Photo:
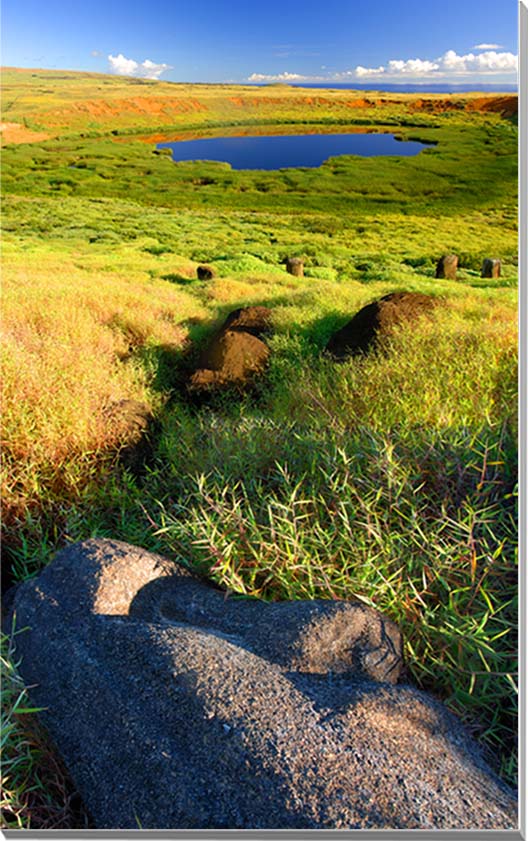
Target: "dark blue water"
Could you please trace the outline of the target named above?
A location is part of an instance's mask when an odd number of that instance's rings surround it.
[[[254,169],[271,170],[294,167],[317,167],[330,157],[344,155],[376,156],[385,155],[410,156],[417,155],[426,145],[416,141],[399,141],[391,134],[354,133],[356,134],[320,134],[276,136],[247,136],[212,138],[186,141],[159,143],[156,148],[171,148],[174,161],[205,160],[227,162],[236,170]]]
[[[321,89],[354,90],[401,93],[460,93],[477,91],[482,92],[517,92],[517,84],[459,84],[437,83],[407,84],[384,84],[379,82],[357,83],[352,84],[324,82],[318,83],[287,83],[292,87],[299,87]],[[260,87],[269,85],[269,83],[254,83]]]

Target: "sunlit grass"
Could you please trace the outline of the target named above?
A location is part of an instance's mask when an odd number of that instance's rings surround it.
[[[358,598],[390,615],[402,628],[409,679],[445,700],[495,755],[504,780],[516,780],[516,457],[517,285],[516,127],[498,114],[413,112],[404,96],[383,109],[347,106],[348,92],[328,92],[322,97],[286,88],[236,89],[168,85],[140,80],[52,73],[49,96],[38,93],[39,79],[21,79],[9,70],[3,93],[11,118],[63,137],[4,149],[4,225],[2,326],[4,547],[8,573],[18,580],[33,576],[65,544],[91,536],[115,537],[177,557],[232,590],[269,599]],[[311,121],[322,127],[396,126],[402,135],[439,141],[414,159],[335,159],[316,169],[237,173],[224,164],[192,163],[176,166],[146,142],[115,142],[153,127],[213,133],[230,121],[231,129],[306,128],[308,95]],[[187,403],[178,372],[184,351],[201,347],[231,309],[254,303],[272,308],[271,364],[256,392],[240,401],[229,394],[198,411]],[[9,826],[33,827],[31,791],[48,798],[42,825],[51,826],[61,808],[37,768],[38,746],[19,713],[26,697],[6,638],[4,644],[8,757],[6,796]],[[360,307],[389,292],[406,289],[441,298],[432,316],[396,332],[389,345],[366,357],[337,364],[323,352],[327,341]],[[128,427],[106,409],[128,398],[147,404],[160,426],[142,477],[124,469],[117,454],[127,442]],[[457,281],[435,280],[435,261],[449,251],[461,257]],[[501,278],[480,278],[483,258],[501,257]],[[304,258],[305,278],[288,276],[284,261],[292,255]],[[210,282],[197,281],[196,266],[210,263],[217,276]],[[153,109],[136,110],[149,99]]]
[[[465,330],[452,314],[438,319],[434,336],[430,324],[400,334],[386,354],[341,365],[322,359],[298,364],[279,361],[263,410],[230,408],[197,416],[175,407],[161,439],[159,467],[150,477],[152,495],[159,495],[159,507],[146,502],[158,536],[172,553],[235,592],[272,599],[323,598],[360,599],[390,615],[402,628],[409,673],[420,686],[436,693],[469,724],[501,762],[501,770],[510,781],[515,776],[517,563],[516,552],[515,320],[512,312],[499,329],[465,322]],[[178,468],[187,453],[187,475],[182,478]]]
[[[146,375],[134,356],[138,349],[154,344],[180,351],[187,337],[186,320],[203,314],[203,307],[182,290],[167,283],[159,283],[154,294],[149,278],[139,271],[117,276],[102,272],[88,272],[77,265],[72,255],[61,256],[44,252],[36,255],[4,256],[2,323],[3,434],[3,498],[5,523],[19,520],[28,507],[39,506],[46,497],[75,498],[97,475],[97,460],[124,442],[125,428],[108,409],[122,399],[138,399],[156,410],[161,400],[148,386]]]

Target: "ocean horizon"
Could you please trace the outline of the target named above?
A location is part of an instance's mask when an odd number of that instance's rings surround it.
[[[388,84],[381,86],[375,83],[356,83],[352,84],[344,83],[314,82],[310,83],[283,82],[251,83],[255,86],[263,87],[281,84],[291,87],[321,89],[358,90],[400,93],[460,93],[477,91],[482,92],[510,92],[517,93],[518,88],[517,84],[506,84],[502,85],[494,84],[456,84],[442,83],[432,84],[428,83],[414,84]]]

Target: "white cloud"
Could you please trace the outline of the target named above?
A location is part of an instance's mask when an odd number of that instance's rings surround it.
[[[478,55],[471,53],[461,56],[457,55],[455,51],[449,49],[440,60],[442,64],[442,69],[459,74],[483,73],[488,74],[510,72],[515,72],[517,69],[517,56],[511,53],[507,52],[486,51]]]
[[[119,75],[138,76],[150,79],[158,79],[161,74],[167,70],[171,69],[171,66],[165,63],[157,64],[146,58],[141,64],[133,59],[126,58],[121,52],[118,56],[109,55],[108,59],[111,71]]]
[[[491,44],[483,43],[481,44],[475,45],[471,48],[473,49],[482,50],[493,50],[500,49],[502,45],[496,44]]]
[[[447,50],[443,55],[433,60],[417,58],[404,60],[400,59],[389,60],[386,65],[370,68],[359,65],[352,70],[347,70],[315,76],[310,76],[289,72],[284,72],[277,74],[268,74],[254,73],[248,77],[248,82],[348,82],[359,79],[382,79],[387,82],[391,80],[406,79],[447,81],[456,79],[479,82],[483,77],[498,76],[505,77],[517,73],[518,57],[510,52],[499,52],[495,50],[487,50],[477,54],[470,52],[461,56],[453,50]]]
[[[267,82],[282,81],[286,82],[293,81],[313,81],[318,77],[312,77],[294,73],[284,72],[279,74],[273,75],[254,73],[248,77],[248,81],[253,82]]]
[[[439,67],[438,63],[420,59],[401,60],[390,60],[388,63],[388,70],[389,74],[413,75],[413,76],[425,74],[438,69]]]
[[[164,63],[160,64],[157,64],[147,59],[139,66],[142,68],[142,72],[139,74],[147,78],[152,79],[158,79],[161,74],[167,70],[171,69],[170,65]]]
[[[448,50],[440,57],[432,61],[426,59],[390,60],[386,67],[368,68],[358,65],[354,71],[355,78],[361,78],[368,76],[375,77],[383,75],[385,79],[391,77],[398,78],[402,76],[417,78],[452,78],[458,76],[468,76],[516,73],[518,60],[517,56],[509,52],[497,52],[493,50],[489,50],[476,55],[472,53],[459,55],[453,50]]]
[[[139,65],[135,60],[126,58],[121,54],[114,56],[110,54],[108,58],[111,70],[117,74],[122,75],[134,75]]]
[[[367,76],[378,75],[385,72],[385,69],[382,65],[377,68],[366,68],[360,65],[355,68],[355,75],[358,77],[363,77]],[[343,76],[347,75],[349,76],[353,74],[349,70],[346,74],[339,74]]]

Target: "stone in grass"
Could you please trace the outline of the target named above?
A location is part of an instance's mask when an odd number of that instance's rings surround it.
[[[286,268],[288,273],[294,276],[303,277],[304,275],[304,263],[302,259],[294,257],[292,258],[288,258],[286,262]]]
[[[247,332],[258,338],[262,338],[267,333],[271,331],[271,325],[272,313],[270,309],[264,306],[250,306],[232,311],[227,317],[221,329],[223,331],[228,331]]]
[[[490,259],[486,258],[483,262],[481,270],[481,278],[499,278],[501,273],[501,261],[498,259]]]
[[[401,665],[401,639],[396,625],[362,602],[312,601],[273,603],[235,598],[192,574],[183,566],[147,551],[114,541],[97,539],[64,549],[40,575],[17,588],[6,619],[8,627],[14,610],[19,628],[15,655],[34,704],[73,777],[97,828],[214,829],[516,829],[517,815],[514,794],[494,776],[460,722],[437,701],[411,686],[396,684]]]
[[[211,266],[207,265],[199,265],[197,268],[197,278],[200,280],[210,280],[214,278],[215,274],[214,270]]]
[[[214,390],[229,386],[243,388],[253,383],[257,376],[263,372],[268,362],[270,351],[265,343],[247,332],[231,331],[226,331],[211,343],[202,359],[202,364],[189,378],[188,389],[192,393]]]
[[[380,340],[390,337],[394,327],[403,322],[411,322],[431,311],[437,304],[439,299],[422,293],[402,291],[391,293],[367,305],[357,312],[351,320],[335,333],[331,337],[325,349],[334,356],[337,360],[342,361],[351,356],[365,353],[378,344]]]
[[[445,255],[440,258],[437,264],[435,275],[436,278],[440,278],[456,280],[458,263],[458,256],[454,254],[448,254],[450,255]]]
[[[221,328],[212,338],[200,358],[197,368],[189,379],[188,388],[190,395],[197,397],[203,397],[229,386],[244,388],[251,385],[264,370],[268,363],[270,350],[261,337],[271,329],[271,311],[263,305],[238,309],[229,314]]]

